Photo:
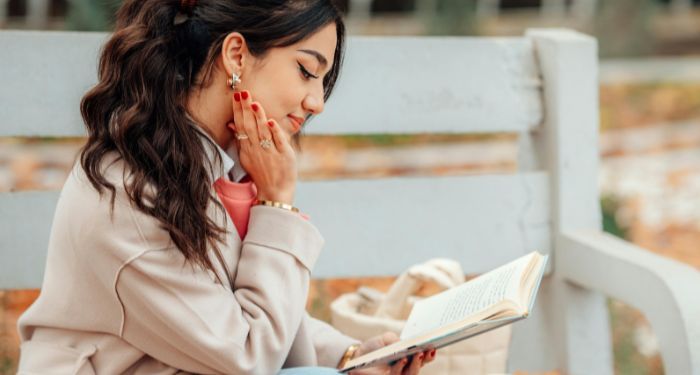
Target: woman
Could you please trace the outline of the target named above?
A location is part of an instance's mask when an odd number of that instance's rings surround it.
[[[307,315],[304,310],[311,271],[324,241],[312,223],[293,206],[297,173],[295,151],[291,145],[306,119],[321,112],[339,74],[343,49],[344,27],[337,8],[327,0],[127,0],[118,11],[116,29],[101,54],[97,85],[85,95],[80,107],[90,136],[61,194],[53,223],[45,278],[39,299],[19,320],[22,343],[19,373],[136,374],[206,373],[273,374],[284,368],[311,366],[336,367],[355,355],[366,353],[396,340],[395,336],[385,335],[361,344]],[[436,354],[429,351],[389,367],[362,370],[355,373],[415,373]],[[290,371],[317,373],[333,370],[305,368]]]

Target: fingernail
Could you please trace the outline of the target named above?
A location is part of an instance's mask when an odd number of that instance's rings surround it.
[[[273,127],[274,126],[274,122],[271,120],[270,119],[267,123],[269,127]]]
[[[235,131],[235,124],[231,122],[227,124],[228,128]]]
[[[257,104],[256,103],[252,103],[254,104],[251,104],[251,107],[253,111],[257,112],[259,108]]]
[[[240,101],[241,97],[241,96],[239,92],[235,92],[234,95],[234,100],[236,101]]]
[[[249,96],[249,93],[247,91],[243,91],[241,94],[241,97],[243,100],[247,100]]]

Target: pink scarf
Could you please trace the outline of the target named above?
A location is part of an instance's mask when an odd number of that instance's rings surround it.
[[[247,176],[239,183],[230,181],[223,177],[217,180],[214,185],[216,191],[220,199],[239,234],[241,239],[244,239],[247,232],[251,207],[255,204],[257,193],[257,189],[253,182]]]

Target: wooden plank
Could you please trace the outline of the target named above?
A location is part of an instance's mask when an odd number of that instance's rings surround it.
[[[71,137],[84,135],[84,129],[79,110],[80,99],[89,88],[95,84],[98,51],[106,36],[105,33],[16,31],[1,31],[0,36],[0,50],[4,51],[0,63],[0,127],[0,136],[45,137]]]
[[[466,177],[395,178],[391,179],[305,182],[300,184],[297,203],[319,228],[326,240],[326,248],[318,262],[313,277],[334,277],[395,275],[422,260],[438,256],[459,259],[468,273],[482,273],[535,249],[547,252],[550,241],[546,177],[542,172],[525,175],[478,176]],[[57,192],[0,193],[0,289],[40,287],[54,207],[58,196]]]
[[[598,192],[598,120],[597,43],[594,39],[579,33],[566,30],[528,30],[527,35],[533,39],[543,77],[544,91],[545,123],[534,144],[545,153],[541,158],[550,176],[551,201],[554,248],[559,252],[565,245],[561,237],[562,231],[573,228],[599,230],[602,224]],[[525,368],[525,370],[559,369],[567,373],[613,374],[612,350],[606,300],[602,294],[569,284],[557,272],[557,268],[563,265],[555,252],[553,259],[554,269],[550,288],[543,293],[543,309],[549,316],[549,324],[552,328],[547,339],[537,343],[529,350],[551,353],[543,363],[530,363],[537,368]]]
[[[513,38],[354,37],[349,40],[344,70],[338,83],[337,90],[326,105],[326,112],[310,125],[307,132],[314,134],[435,133],[514,132],[535,127],[541,123],[540,81],[531,45],[527,39]]]
[[[326,239],[326,246],[312,275],[317,278],[334,277],[395,275],[414,264],[433,257],[447,257],[459,260],[467,273],[482,273],[533,250],[548,252],[551,241],[548,212],[549,206],[546,174],[540,173],[529,174],[461,177],[399,178],[372,180],[326,181],[302,183],[296,203],[309,215]]]
[[[700,58],[692,56],[676,56],[672,57],[659,57],[639,59],[608,59],[601,62],[599,82],[604,85],[639,84],[677,83],[684,84],[698,84],[700,81],[700,72],[697,68],[700,64]]]
[[[542,120],[539,77],[530,41],[524,38],[419,38],[351,37],[348,41],[347,58],[336,91],[326,105],[326,111],[307,128],[308,134],[447,133],[471,133],[517,132],[536,127]],[[0,106],[0,136],[53,136],[80,136],[84,134],[79,108],[80,97],[96,82],[96,68],[100,46],[109,35],[97,33],[1,31],[0,36],[0,49],[5,51],[0,62]]]
[[[19,192],[15,193],[0,193],[0,289],[19,289],[40,288],[46,261],[47,247],[53,215],[59,192]]]
[[[600,291],[639,309],[650,322],[659,343],[664,366],[664,372],[668,374],[700,374],[700,299],[698,299],[698,288],[700,284],[700,271],[672,259],[666,258],[599,231],[572,231],[564,234],[565,247],[558,250],[558,256],[565,260],[558,271],[564,274],[567,279],[585,287]]]

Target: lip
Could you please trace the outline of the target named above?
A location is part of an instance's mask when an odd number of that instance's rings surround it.
[[[294,116],[290,114],[289,116],[288,114],[288,118],[290,118],[297,129],[300,129],[302,126],[304,122],[304,119]]]

